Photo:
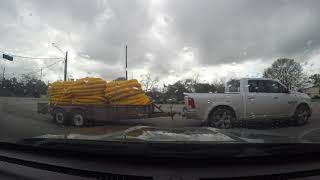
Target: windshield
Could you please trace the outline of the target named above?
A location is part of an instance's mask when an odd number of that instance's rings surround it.
[[[236,1],[227,0],[207,1],[132,0],[52,1],[19,1],[3,0],[0,9],[0,33],[0,141],[18,143],[31,138],[61,140],[119,141],[142,142],[190,142],[227,144],[240,142],[245,144],[270,142],[287,143],[319,142],[320,136],[309,135],[317,132],[320,127],[320,42],[319,38],[320,26],[320,1],[313,0],[309,1],[252,1],[248,0]]]

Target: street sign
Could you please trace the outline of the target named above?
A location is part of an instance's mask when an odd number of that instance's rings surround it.
[[[10,61],[13,61],[13,57],[9,55],[5,54],[3,54],[3,59],[6,59]]]

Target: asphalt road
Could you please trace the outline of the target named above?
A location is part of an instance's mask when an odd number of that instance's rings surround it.
[[[71,127],[63,127],[55,124],[50,115],[41,115],[36,113],[36,105],[39,99],[31,98],[0,97],[0,139],[5,140],[11,140],[32,137],[47,134],[60,134],[71,131],[72,133],[83,132],[83,129],[79,129]],[[308,124],[299,127],[289,126],[288,123],[275,121],[269,122],[249,124],[240,128],[231,129],[233,131],[239,131],[243,133],[258,132],[283,135],[294,137],[299,136],[313,129],[320,128],[320,102],[313,102],[313,114]],[[137,125],[155,126],[166,127],[198,127],[202,124],[196,120],[187,120],[180,116],[176,116],[173,120],[170,118],[157,118],[133,120],[121,120],[110,122],[96,128],[86,129],[86,131],[97,131],[110,132],[128,128],[129,127]],[[172,105],[172,111],[180,111],[182,106],[180,105]],[[170,112],[171,108],[171,105],[166,105],[162,108]]]

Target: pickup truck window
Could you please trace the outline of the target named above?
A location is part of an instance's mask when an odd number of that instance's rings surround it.
[[[249,80],[248,82],[249,88],[249,92],[258,92],[258,81],[254,80]]]
[[[260,80],[250,80],[248,81],[249,87],[249,92],[262,93],[263,93],[267,92],[265,82]]]
[[[278,91],[278,87],[275,86],[277,85],[273,85],[274,83],[274,81],[268,80],[250,80],[248,81],[249,87],[249,92],[262,93],[272,93],[275,91],[279,92]]]
[[[227,92],[240,92],[240,81],[238,80],[233,80],[235,79],[231,80],[228,82],[227,83]]]
[[[269,80],[250,80],[248,81],[249,87],[249,92],[262,93],[284,93],[286,92],[286,88],[279,83],[275,81]]]
[[[273,81],[272,86],[272,93],[285,93],[286,92],[286,88],[279,83],[275,81]]]

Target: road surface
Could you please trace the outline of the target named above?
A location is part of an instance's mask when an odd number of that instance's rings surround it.
[[[41,115],[36,113],[36,103],[40,100],[33,98],[0,97],[0,138],[3,140],[11,140],[32,137],[47,134],[61,134],[69,131],[76,133],[82,130],[71,127],[63,127],[55,124],[50,115]],[[232,131],[238,131],[250,133],[251,132],[260,132],[285,135],[293,137],[297,137],[306,132],[316,128],[320,128],[320,103],[318,102],[313,103],[313,115],[310,120],[310,123],[299,127],[288,126],[287,123],[277,122],[250,124],[240,128],[233,129]],[[111,122],[97,128],[105,132],[109,132],[128,128],[129,127],[137,125],[155,126],[166,127],[198,127],[202,124],[196,120],[187,120],[177,115],[172,121],[171,118],[157,118],[133,120],[122,120]],[[182,105],[173,105],[173,111],[181,110]],[[163,108],[169,111],[171,106],[166,104]]]

